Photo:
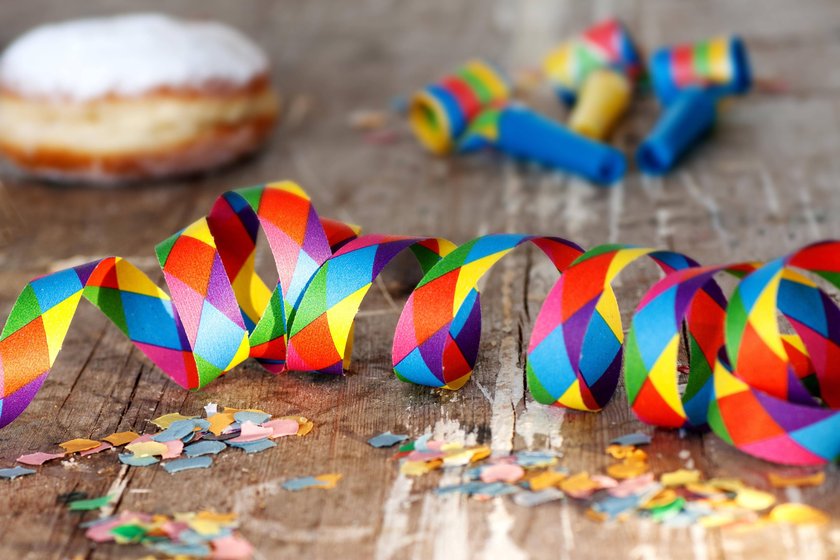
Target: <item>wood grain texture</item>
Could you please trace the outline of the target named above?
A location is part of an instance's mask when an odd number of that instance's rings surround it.
[[[256,158],[202,178],[116,190],[60,188],[7,177],[0,193],[0,307],[3,318],[25,281],[71,260],[119,253],[156,276],[153,245],[206,212],[219,192],[280,177],[297,180],[310,192],[321,214],[362,224],[368,232],[441,235],[458,242],[496,230],[564,235],[586,246],[614,240],[677,249],[707,263],[771,257],[818,238],[840,236],[839,121],[840,4],[831,0],[577,1],[568,0],[399,2],[395,0],[181,1],[152,0],[143,7],[224,20],[248,32],[269,51],[287,114],[269,147]],[[390,345],[399,310],[418,274],[407,259],[388,267],[383,283],[366,298],[358,321],[352,373],[340,379],[293,373],[277,379],[249,362],[202,391],[185,393],[138,354],[116,328],[89,306],[82,306],[51,376],[27,413],[0,434],[0,465],[7,466],[22,452],[42,450],[71,437],[101,437],[117,430],[148,430],[148,420],[166,412],[198,413],[207,401],[312,417],[317,428],[306,438],[281,441],[279,449],[249,457],[230,450],[209,470],[170,475],[161,469],[123,469],[111,453],[43,467],[38,475],[0,485],[0,558],[43,559],[140,557],[144,551],[88,544],[77,525],[80,519],[54,503],[57,494],[76,490],[119,493],[118,509],[170,512],[212,507],[241,513],[244,534],[256,544],[260,558],[576,558],[840,558],[840,524],[810,530],[776,527],[748,532],[665,528],[636,520],[614,525],[595,525],[575,503],[557,503],[526,511],[503,499],[482,503],[429,492],[458,478],[452,473],[408,480],[364,441],[386,429],[488,442],[497,451],[549,447],[562,452],[568,468],[598,471],[608,463],[602,449],[613,436],[643,428],[631,415],[621,392],[601,414],[565,412],[536,405],[524,386],[524,351],[535,313],[556,275],[540,252],[522,247],[501,262],[486,281],[482,351],[473,381],[456,394],[403,384],[390,373]],[[552,44],[599,17],[620,14],[645,47],[732,31],[744,34],[759,75],[787,79],[792,87],[786,95],[755,94],[728,107],[712,137],[664,180],[643,180],[633,171],[619,187],[608,190],[489,156],[443,161],[424,155],[401,123],[396,144],[372,146],[345,125],[349,113],[359,108],[380,108],[468,58],[481,54],[511,68],[535,65]],[[770,465],[743,455],[716,438],[656,430],[651,462],[656,471],[694,464],[709,476],[735,476],[762,488]],[[2,5],[1,44],[43,20],[128,11],[134,4],[123,0],[88,1],[30,0]],[[616,134],[616,143],[629,154],[657,117],[655,102],[641,99]],[[621,274],[617,289],[625,318],[658,274],[652,265],[638,265]],[[804,500],[840,518],[840,475],[831,467],[824,486],[778,496]],[[290,493],[279,488],[285,478],[340,471],[345,477],[334,491]],[[536,92],[531,103],[559,119],[564,114],[548,92]]]

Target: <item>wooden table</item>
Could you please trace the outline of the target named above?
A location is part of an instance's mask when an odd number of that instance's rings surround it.
[[[840,235],[839,122],[840,4],[829,0],[808,2],[711,0],[701,3],[666,0],[489,2],[485,0],[420,2],[321,0],[275,2],[206,0],[173,4],[157,0],[143,6],[221,19],[246,31],[270,52],[277,84],[284,95],[286,115],[269,148],[259,157],[200,179],[113,190],[54,187],[8,178],[0,193],[0,300],[3,316],[28,278],[97,256],[121,254],[159,279],[152,245],[205,213],[223,190],[285,177],[297,180],[310,192],[321,214],[361,224],[370,232],[442,235],[459,242],[496,230],[567,236],[585,246],[618,241],[683,250],[705,263],[773,257],[812,240]],[[522,248],[499,263],[484,289],[484,337],[475,379],[456,394],[399,383],[390,371],[390,344],[398,313],[417,273],[407,262],[391,266],[364,303],[357,323],[354,362],[347,377],[327,378],[295,373],[276,378],[249,362],[202,391],[185,393],[140,355],[113,325],[87,304],[81,308],[52,374],[28,412],[0,434],[0,466],[10,466],[20,453],[47,449],[70,437],[101,437],[117,430],[149,430],[148,420],[166,412],[198,413],[207,401],[311,417],[317,425],[310,437],[282,441],[279,449],[253,456],[229,452],[210,470],[170,475],[158,468],[121,468],[112,453],[44,466],[37,475],[0,485],[0,557],[33,559],[139,557],[145,551],[87,544],[76,518],[54,502],[57,494],[76,490],[120,495],[117,510],[171,512],[213,507],[241,514],[243,533],[256,544],[260,558],[603,558],[835,558],[840,556],[840,525],[799,529],[775,526],[753,531],[670,529],[634,519],[622,524],[595,524],[572,502],[522,510],[503,497],[482,503],[455,496],[436,496],[431,490],[458,475],[404,478],[386,452],[370,448],[364,441],[383,430],[485,441],[498,453],[527,448],[560,450],[569,469],[597,472],[610,462],[602,450],[612,437],[642,428],[655,434],[650,463],[657,473],[692,464],[710,476],[735,476],[764,489],[770,465],[740,453],[712,435],[687,437],[643,426],[632,417],[622,393],[600,414],[566,412],[537,405],[524,386],[524,352],[534,315],[556,274],[536,251]],[[348,115],[358,109],[386,109],[394,96],[405,95],[468,58],[484,55],[512,69],[534,66],[556,41],[611,13],[621,16],[647,48],[737,30],[747,39],[758,75],[788,81],[791,90],[784,94],[756,93],[729,106],[712,137],[664,180],[644,180],[633,170],[618,188],[599,189],[574,179],[484,156],[447,161],[430,158],[412,140],[404,122],[395,122],[396,142],[373,144],[347,125]],[[129,1],[68,2],[33,0],[3,5],[2,44],[42,20],[131,10]],[[616,134],[616,143],[630,153],[657,117],[655,102],[641,99]],[[779,498],[801,500],[840,516],[840,477],[832,467],[824,486],[779,494]],[[652,265],[638,265],[620,276],[617,288],[625,318],[658,274]],[[345,477],[334,491],[284,492],[279,486],[286,478],[339,471]],[[531,103],[558,119],[564,116],[548,92],[535,92]],[[271,263],[264,257],[260,265],[270,278]]]

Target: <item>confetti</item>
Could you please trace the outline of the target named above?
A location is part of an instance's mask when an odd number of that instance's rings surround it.
[[[397,443],[401,443],[409,438],[410,436],[394,434],[389,431],[387,431],[371,438],[367,441],[370,446],[377,448],[391,447]]]
[[[49,461],[65,457],[65,453],[57,453],[53,454],[49,453],[38,452],[30,454],[22,455],[16,459],[16,462],[32,466],[39,466]]]
[[[100,446],[101,442],[94,440],[80,438],[67,441],[58,445],[61,447],[69,454],[90,450]]]
[[[632,446],[649,445],[653,439],[650,436],[639,432],[635,432],[615,438],[610,442],[611,445],[628,446]]]
[[[519,492],[513,496],[513,500],[516,505],[523,507],[533,507],[554,501],[560,500],[565,498],[565,494],[561,491],[554,487],[550,487],[538,491],[530,492]]]
[[[611,465],[607,469],[607,473],[612,477],[616,479],[629,479],[636,478],[647,472],[649,470],[648,466],[645,462],[634,460],[625,460],[623,462]]]
[[[502,463],[489,466],[481,470],[480,477],[482,481],[486,483],[501,482],[514,483],[521,479],[524,475],[524,470],[520,465]]]
[[[660,483],[666,487],[675,486],[681,486],[686,484],[699,482],[702,474],[696,470],[678,469],[678,470],[661,474]]]
[[[824,483],[826,476],[824,471],[819,471],[811,474],[795,475],[784,475],[773,473],[768,473],[767,478],[771,485],[776,488],[791,487],[818,486]]]
[[[182,471],[196,469],[203,469],[208,468],[213,464],[213,459],[208,456],[199,456],[201,457],[185,458],[167,462],[163,464],[163,468],[170,474],[174,474]]]
[[[8,479],[13,480],[19,477],[35,474],[37,472],[34,470],[18,466],[14,466],[16,467],[0,469],[0,478]]]
[[[753,489],[745,488],[738,492],[735,499],[735,503],[739,506],[754,511],[761,511],[769,508],[776,503],[776,499],[774,495],[769,493]]]
[[[535,476],[534,476],[528,480],[529,489],[535,492],[541,491],[550,487],[558,487],[561,482],[568,476],[567,473],[551,470],[547,470]]]
[[[167,428],[153,436],[152,439],[157,442],[164,443],[175,440],[181,440],[192,434],[196,429],[196,425],[194,419],[188,419],[184,420],[175,420],[171,422]]]
[[[165,430],[170,427],[172,423],[185,420],[192,420],[197,417],[191,416],[185,416],[178,413],[171,413],[158,417],[150,422],[163,430]]]
[[[145,467],[150,466],[159,462],[159,459],[153,456],[137,457],[136,455],[129,453],[123,453],[118,456],[120,462],[127,465],[137,467]]]
[[[230,446],[239,448],[245,451],[246,454],[261,452],[271,448],[276,447],[276,443],[268,439],[264,439],[247,442],[234,442],[233,440],[229,440],[228,442]]]
[[[221,413],[217,413],[209,417],[208,420],[210,424],[209,429],[211,432],[217,436],[221,435],[234,421],[234,417],[232,413],[227,413],[223,412]]]
[[[107,442],[103,442],[98,446],[94,448],[83,451],[79,455],[83,457],[99,453],[113,448],[113,445]]]
[[[342,474],[332,473],[321,475],[314,477],[310,476],[291,479],[283,483],[282,487],[287,490],[292,491],[297,491],[309,488],[332,489],[336,486],[338,481],[342,478]]]
[[[140,458],[155,456],[162,456],[168,452],[168,447],[163,443],[152,441],[144,441],[139,443],[136,441],[126,446],[125,449],[133,453],[135,457]]]
[[[132,442],[136,439],[140,437],[137,433],[130,431],[125,432],[120,432],[114,433],[102,439],[116,447],[122,446]]]
[[[251,443],[261,439],[267,438],[273,434],[273,429],[260,426],[250,421],[245,421],[241,426],[240,435],[228,441],[229,444],[238,443]]]
[[[102,508],[111,503],[117,497],[112,495],[105,495],[100,497],[89,499],[77,500],[68,502],[68,507],[70,511],[89,511]]]
[[[257,425],[261,425],[271,419],[271,415],[262,411],[254,410],[245,410],[234,413],[234,421],[241,423],[250,422]]]
[[[214,455],[219,453],[228,447],[222,442],[214,441],[200,441],[187,446],[184,450],[184,454],[188,457],[194,457],[211,454]]]
[[[820,510],[805,504],[795,503],[786,503],[775,506],[769,513],[769,519],[773,522],[800,525],[811,524],[820,525],[827,524],[830,520],[829,516]]]

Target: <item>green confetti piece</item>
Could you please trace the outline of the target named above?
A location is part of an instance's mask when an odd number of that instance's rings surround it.
[[[70,511],[89,511],[102,508],[107,505],[115,499],[115,496],[109,495],[99,497],[85,500],[79,500],[71,502],[68,505]]]

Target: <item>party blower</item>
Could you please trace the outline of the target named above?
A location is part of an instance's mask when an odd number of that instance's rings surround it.
[[[650,66],[653,87],[660,102],[664,108],[664,112],[654,128],[641,144],[636,154],[637,165],[645,174],[660,175],[670,170],[684,153],[702,137],[713,125],[719,100],[727,96],[744,94],[750,89],[752,82],[750,67],[745,45],[739,37],[722,37],[690,45],[683,45],[661,49],[653,55]]]
[[[488,62],[471,61],[453,74],[423,89],[413,96],[409,111],[409,121],[416,136],[423,146],[433,153],[441,155],[454,152],[467,153],[486,147],[493,147],[513,157],[534,162],[581,176],[593,182],[604,185],[613,183],[623,177],[626,167],[625,157],[620,151],[578,134],[522,105],[512,102],[510,82]]]
[[[634,84],[642,73],[641,59],[627,30],[619,20],[611,19],[594,25],[582,34],[563,43],[546,57],[543,64],[544,72],[562,101],[572,108],[569,120],[569,129],[591,138],[601,140],[607,137],[629,106]]]

